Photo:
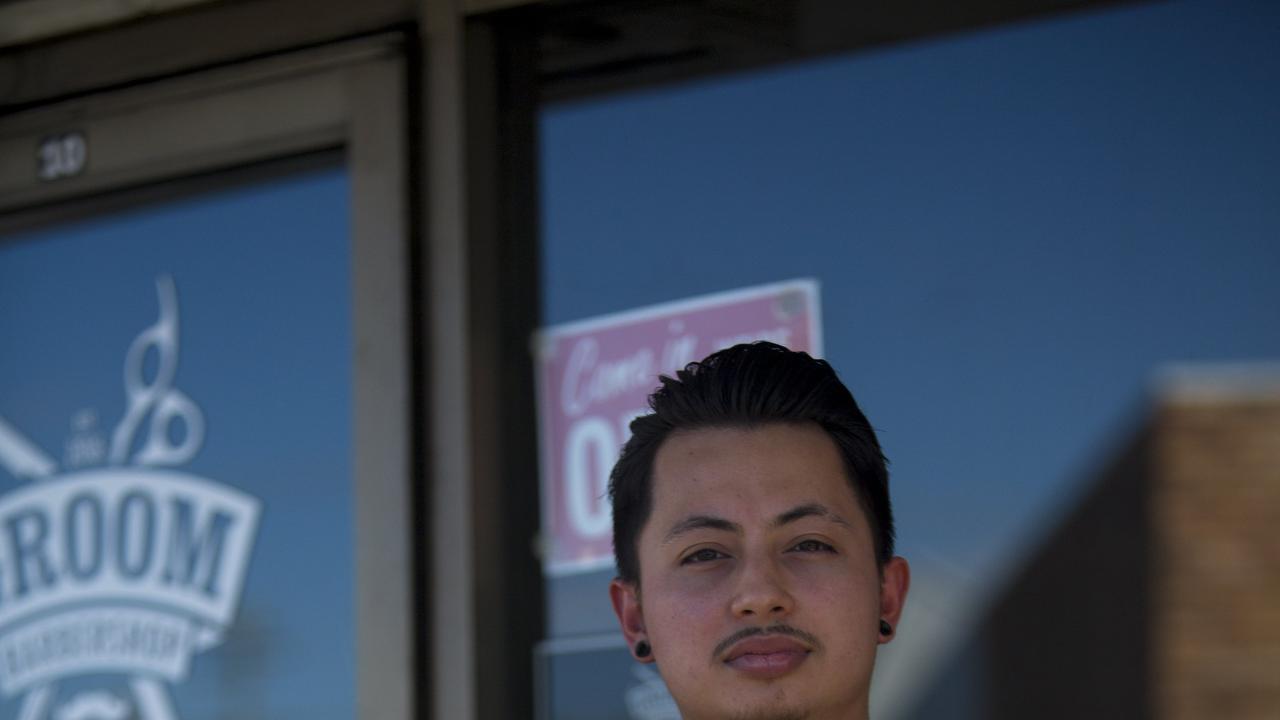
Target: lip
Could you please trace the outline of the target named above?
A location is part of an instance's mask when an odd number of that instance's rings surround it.
[[[757,679],[772,679],[789,673],[805,661],[810,653],[810,649],[796,640],[785,636],[758,636],[743,640],[733,645],[724,656],[724,663],[739,672]]]

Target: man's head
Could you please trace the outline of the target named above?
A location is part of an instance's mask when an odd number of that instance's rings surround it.
[[[625,634],[641,660],[656,662],[686,718],[860,717],[864,712],[876,644],[889,640],[879,621],[896,625],[908,584],[906,562],[893,557],[893,531],[884,458],[871,426],[828,364],[768,342],[724,349],[666,379],[649,400],[654,413],[638,418],[611,479],[618,577],[610,592]]]
[[[653,413],[636,418],[630,425],[632,434],[611,474],[610,494],[613,505],[614,545],[619,578],[630,583],[640,581],[636,540],[651,511],[654,459],[661,444],[674,433],[710,428],[751,428],[770,423],[817,424],[836,444],[847,472],[847,480],[871,526],[877,563],[882,567],[893,555],[895,535],[889,495],[886,462],[873,429],[849,392],[827,362],[767,341],[724,349],[677,372],[675,378],[660,377],[661,386],[648,398]]]

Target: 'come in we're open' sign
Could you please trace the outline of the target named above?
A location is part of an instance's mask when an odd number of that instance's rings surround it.
[[[538,379],[544,569],[551,576],[605,569],[612,565],[612,521],[607,491],[609,473],[629,435],[629,422],[647,411],[647,397],[658,384],[658,375],[669,374],[717,350],[742,342],[769,340],[816,356],[821,354],[818,286],[815,280],[804,279],[757,286],[627,311],[542,329],[535,339]]]

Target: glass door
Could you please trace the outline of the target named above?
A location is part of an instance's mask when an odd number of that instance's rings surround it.
[[[27,177],[7,165],[5,214],[0,221],[0,330],[7,339],[0,366],[0,717],[146,719],[410,717],[411,567],[406,294],[400,133],[403,74],[394,37],[27,112],[0,122],[0,144],[37,158]]]

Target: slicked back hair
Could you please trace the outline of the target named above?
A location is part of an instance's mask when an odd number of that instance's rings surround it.
[[[652,413],[637,417],[630,425],[631,435],[611,473],[609,491],[613,509],[614,549],[619,577],[624,581],[639,584],[638,538],[651,513],[654,459],[662,442],[674,432],[710,428],[750,428],[772,423],[797,424],[815,423],[831,437],[841,454],[851,488],[870,522],[877,564],[882,568],[893,555],[894,528],[888,490],[887,463],[874,432],[852,395],[827,362],[770,342],[759,342],[723,349],[676,372],[674,377],[660,376],[660,385],[648,399]]]

